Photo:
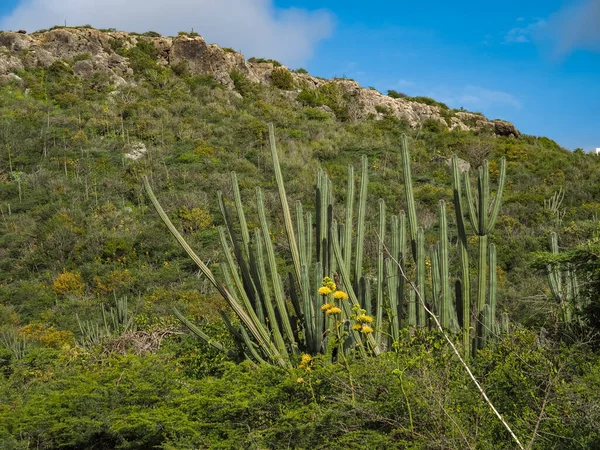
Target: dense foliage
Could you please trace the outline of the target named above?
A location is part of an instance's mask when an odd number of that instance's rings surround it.
[[[267,123],[274,123],[289,197],[311,205],[317,168],[321,166],[338,186],[344,186],[348,162],[358,167],[362,153],[370,157],[368,217],[377,215],[377,198],[383,198],[391,211],[405,209],[399,147],[401,133],[409,133],[417,206],[428,244],[435,240],[437,201],[452,197],[448,158],[454,153],[476,168],[488,157],[493,178],[501,156],[507,158],[507,182],[502,209],[491,238],[498,248],[499,310],[509,314],[513,331],[473,361],[477,377],[520,438],[538,448],[593,448],[598,445],[600,359],[596,353],[598,324],[598,248],[600,201],[600,157],[565,151],[550,139],[525,136],[518,139],[426,126],[416,129],[386,114],[382,120],[352,121],[353,100],[329,86],[316,91],[301,91],[296,102],[277,88],[250,83],[241,73],[232,73],[237,92],[229,92],[209,76],[192,76],[184,69],[157,66],[152,48],[144,45],[118,51],[131,60],[135,72],[127,86],[116,86],[101,72],[88,79],[73,75],[73,60],[19,73],[22,81],[0,87],[0,448],[513,448],[513,443],[481,399],[441,338],[434,334],[403,337],[392,354],[376,360],[355,360],[346,366],[326,364],[317,358],[292,371],[240,364],[188,337],[171,311],[174,306],[221,341],[229,339],[218,314],[226,305],[166,232],[143,192],[141,177],[147,175],[171,219],[211,268],[222,262],[215,225],[223,224],[214,192],[221,188],[230,199],[229,171],[235,170],[249,207],[248,226],[256,226],[254,187],[263,187],[275,247],[286,248],[281,216],[275,214],[277,201],[267,141]],[[534,266],[536,252],[549,250],[549,233],[557,232],[563,263],[575,264],[584,284],[581,293],[592,300],[580,327],[564,327],[545,275],[550,255]],[[375,271],[376,229],[366,229],[365,252]],[[117,302],[125,297],[131,322],[105,323],[124,309]],[[283,89],[290,89],[288,71],[277,72]],[[565,198],[558,203],[550,201],[561,188]],[[337,204],[342,205],[345,192],[338,190]]]

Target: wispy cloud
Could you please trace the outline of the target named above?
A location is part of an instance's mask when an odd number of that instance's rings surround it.
[[[544,48],[549,48],[554,57],[563,57],[576,50],[582,49],[596,52],[600,52],[600,0],[580,0],[567,6],[544,19],[537,19],[524,26],[520,25],[509,30],[504,37],[504,42],[510,44],[534,43]],[[518,22],[522,23],[524,18],[518,18]]]
[[[522,109],[522,103],[512,94],[502,91],[490,89],[474,85],[467,85],[463,87],[450,90],[446,87],[433,89],[428,92],[429,96],[442,101],[453,107],[464,107],[470,110],[486,110],[491,108],[508,107],[518,110]]]
[[[99,28],[116,28],[124,30],[142,32],[152,30],[168,35],[176,35],[178,31],[194,29],[209,41],[241,50],[248,56],[261,56],[278,59],[288,64],[299,64],[310,58],[318,42],[332,34],[334,19],[327,11],[311,11],[295,8],[280,9],[275,7],[272,0],[100,0],[21,0],[16,8],[10,15],[0,18],[0,29],[24,29],[31,31],[60,24],[78,25],[89,24]]]
[[[540,37],[540,39],[549,40],[553,45],[555,56],[563,56],[568,54],[575,50],[582,49],[600,52],[600,0],[581,0],[576,3],[568,6],[562,9],[548,18],[548,26]]]
[[[547,22],[543,19],[539,19],[525,26],[519,27],[515,27],[509,30],[504,37],[504,42],[512,44],[519,43],[527,43],[531,42],[534,37],[538,33],[542,30],[547,26]],[[519,18],[518,21],[523,21],[523,18]]]

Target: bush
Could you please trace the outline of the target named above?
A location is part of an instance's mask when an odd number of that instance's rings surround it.
[[[388,89],[387,94],[389,97],[397,99],[398,98],[407,98],[407,95],[403,93],[393,90],[389,90]]]
[[[417,96],[415,97],[406,97],[407,100],[432,106],[436,106],[442,109],[442,110],[446,110],[451,109],[445,104],[437,101],[428,97],[422,96]]]
[[[256,90],[253,83],[247,78],[247,76],[237,69],[235,69],[228,73],[234,84],[236,91],[245,97],[253,94]]]
[[[278,67],[271,72],[271,79],[274,86],[280,89],[289,90],[293,89],[294,85],[294,81],[293,77],[290,72],[286,69],[282,67]]]

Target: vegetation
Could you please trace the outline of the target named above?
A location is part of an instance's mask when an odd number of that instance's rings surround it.
[[[489,136],[485,132],[453,131],[431,125],[411,130],[406,123],[386,114],[379,120],[355,120],[356,101],[330,83],[301,91],[296,102],[276,87],[254,84],[239,71],[231,74],[236,90],[231,92],[209,76],[192,76],[182,67],[176,70],[156,64],[154,49],[143,38],[131,49],[111,43],[135,68],[126,85],[117,86],[107,73],[79,79],[70,60],[17,73],[23,81],[0,87],[0,448],[513,448],[514,441],[484,401],[443,336],[435,330],[409,284],[396,282],[400,267],[444,323],[447,334],[468,355],[472,338],[486,342],[468,362],[477,380],[521,442],[530,448],[596,448],[600,443],[599,271],[600,157],[568,152],[548,138]],[[144,188],[144,178],[164,209],[164,214],[215,277],[230,284],[246,315],[252,308],[261,327],[253,335],[242,314],[232,314],[231,306],[168,234]],[[242,292],[251,292],[252,284],[267,287],[272,302],[246,308]],[[400,255],[402,222],[406,225],[404,267],[395,265],[386,250]],[[255,344],[261,337],[272,356],[287,352],[283,365]],[[277,131],[277,147],[271,146],[268,123]],[[347,351],[352,338],[366,351]],[[242,267],[246,261],[256,261],[255,269]],[[311,249],[310,270],[306,268],[307,249]]]
[[[294,85],[294,80],[289,70],[282,67],[277,67],[272,71],[271,76],[271,80],[274,86],[280,89],[289,90],[293,89]]]

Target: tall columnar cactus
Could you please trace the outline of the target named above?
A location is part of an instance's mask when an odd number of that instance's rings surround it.
[[[453,326],[454,322],[454,308],[451,300],[450,287],[449,262],[448,237],[448,229],[446,215],[446,204],[442,199],[439,203],[440,232],[439,243],[439,255],[440,277],[440,323],[445,328],[449,328]]]
[[[361,177],[358,204],[357,234],[356,239],[355,263],[354,272],[354,286],[355,290],[359,286],[362,276],[363,256],[365,229],[366,206],[368,187],[368,162],[367,158],[364,154],[361,159]],[[346,224],[347,227],[350,224]]]
[[[412,183],[412,179],[411,162],[408,147],[407,137],[403,134],[401,140],[401,151],[403,170],[405,193],[407,203],[408,225],[409,236],[413,259],[416,264],[416,272],[418,295],[415,295],[414,301],[409,301],[409,325],[416,326],[425,327],[427,323],[425,309],[421,306],[421,302],[426,302],[425,289],[425,258],[424,233],[423,229],[418,226],[415,202]],[[411,323],[413,318],[415,319],[415,323]],[[412,308],[414,308],[414,317]]]
[[[461,175],[457,156],[453,154],[452,161],[453,191],[453,199],[457,225],[459,254],[461,269],[461,279],[459,280],[456,288],[457,296],[456,300],[457,306],[461,313],[458,317],[459,325],[462,329],[463,347],[466,356],[469,354],[470,342],[470,325],[471,311],[470,288],[470,272],[468,248],[467,236],[464,218],[464,206],[462,198]]]
[[[490,198],[489,163],[485,160],[483,166],[478,168],[478,201],[474,200],[472,193],[468,172],[464,173],[464,185],[468,207],[468,215],[470,223],[479,241],[477,308],[477,348],[482,348],[484,343],[483,334],[483,310],[486,303],[487,277],[487,264],[488,236],[491,232],[497,219],[500,209],[502,196],[506,179],[506,159],[501,159],[497,193],[492,202]]]
[[[384,263],[385,241],[386,219],[386,211],[384,199],[379,199],[379,219],[378,242],[377,275],[377,289],[376,322],[380,327],[376,334],[376,341],[379,346],[381,344],[384,331],[383,328],[384,290],[385,279],[384,274]]]
[[[427,270],[424,229],[418,226],[406,137],[402,137],[402,155],[408,214],[392,215],[388,225],[385,202],[380,199],[377,256],[376,285],[371,293],[370,282],[374,274],[363,273],[363,259],[366,224],[366,210],[368,178],[368,159],[363,157],[357,208],[357,220],[354,222],[354,169],[349,168],[344,223],[339,226],[333,215],[333,192],[331,180],[321,169],[317,175],[315,222],[299,201],[294,204],[295,224],[288,204],[272,128],[269,126],[271,153],[292,266],[290,271],[279,265],[266,214],[262,191],[256,190],[259,227],[249,231],[236,174],[231,175],[235,209],[219,194],[219,204],[225,224],[218,229],[224,257],[221,267],[222,281],[218,280],[180,235],[158,203],[147,180],[144,180],[148,194],[159,214],[171,232],[239,317],[239,324],[222,315],[241,354],[255,361],[290,367],[301,352],[343,356],[353,350],[359,355],[376,354],[401,336],[401,327],[427,327],[428,321],[424,307]],[[452,328],[456,325],[455,312],[451,298],[449,242],[445,203],[441,201],[439,210],[440,224],[439,242],[431,252],[434,303],[444,327]],[[488,176],[480,169],[479,204],[473,202],[466,175],[464,187],[469,205],[470,218],[481,246],[497,217],[505,170],[503,161],[500,186],[495,201],[490,208]],[[463,279],[457,286],[456,301],[462,306],[461,321],[468,339],[469,310],[468,258],[461,195],[460,174],[454,161],[453,172]],[[490,298],[477,312],[486,331],[495,325],[495,271],[490,269]],[[317,292],[326,278],[332,289],[340,289],[345,292]],[[195,333],[215,347],[222,348],[196,327]],[[490,268],[495,267],[495,248],[490,246]],[[407,283],[406,274],[414,279]],[[406,270],[414,262],[414,270]],[[407,264],[407,254],[413,255]],[[383,311],[388,311],[386,322]]]
[[[573,318],[573,311],[579,295],[579,284],[575,272],[569,267],[563,267],[558,263],[553,263],[546,266],[547,275],[550,288],[553,297],[559,306],[560,320],[564,323],[568,324],[572,322]],[[556,232],[552,232],[550,236],[550,246],[552,255],[559,256],[558,239]]]

